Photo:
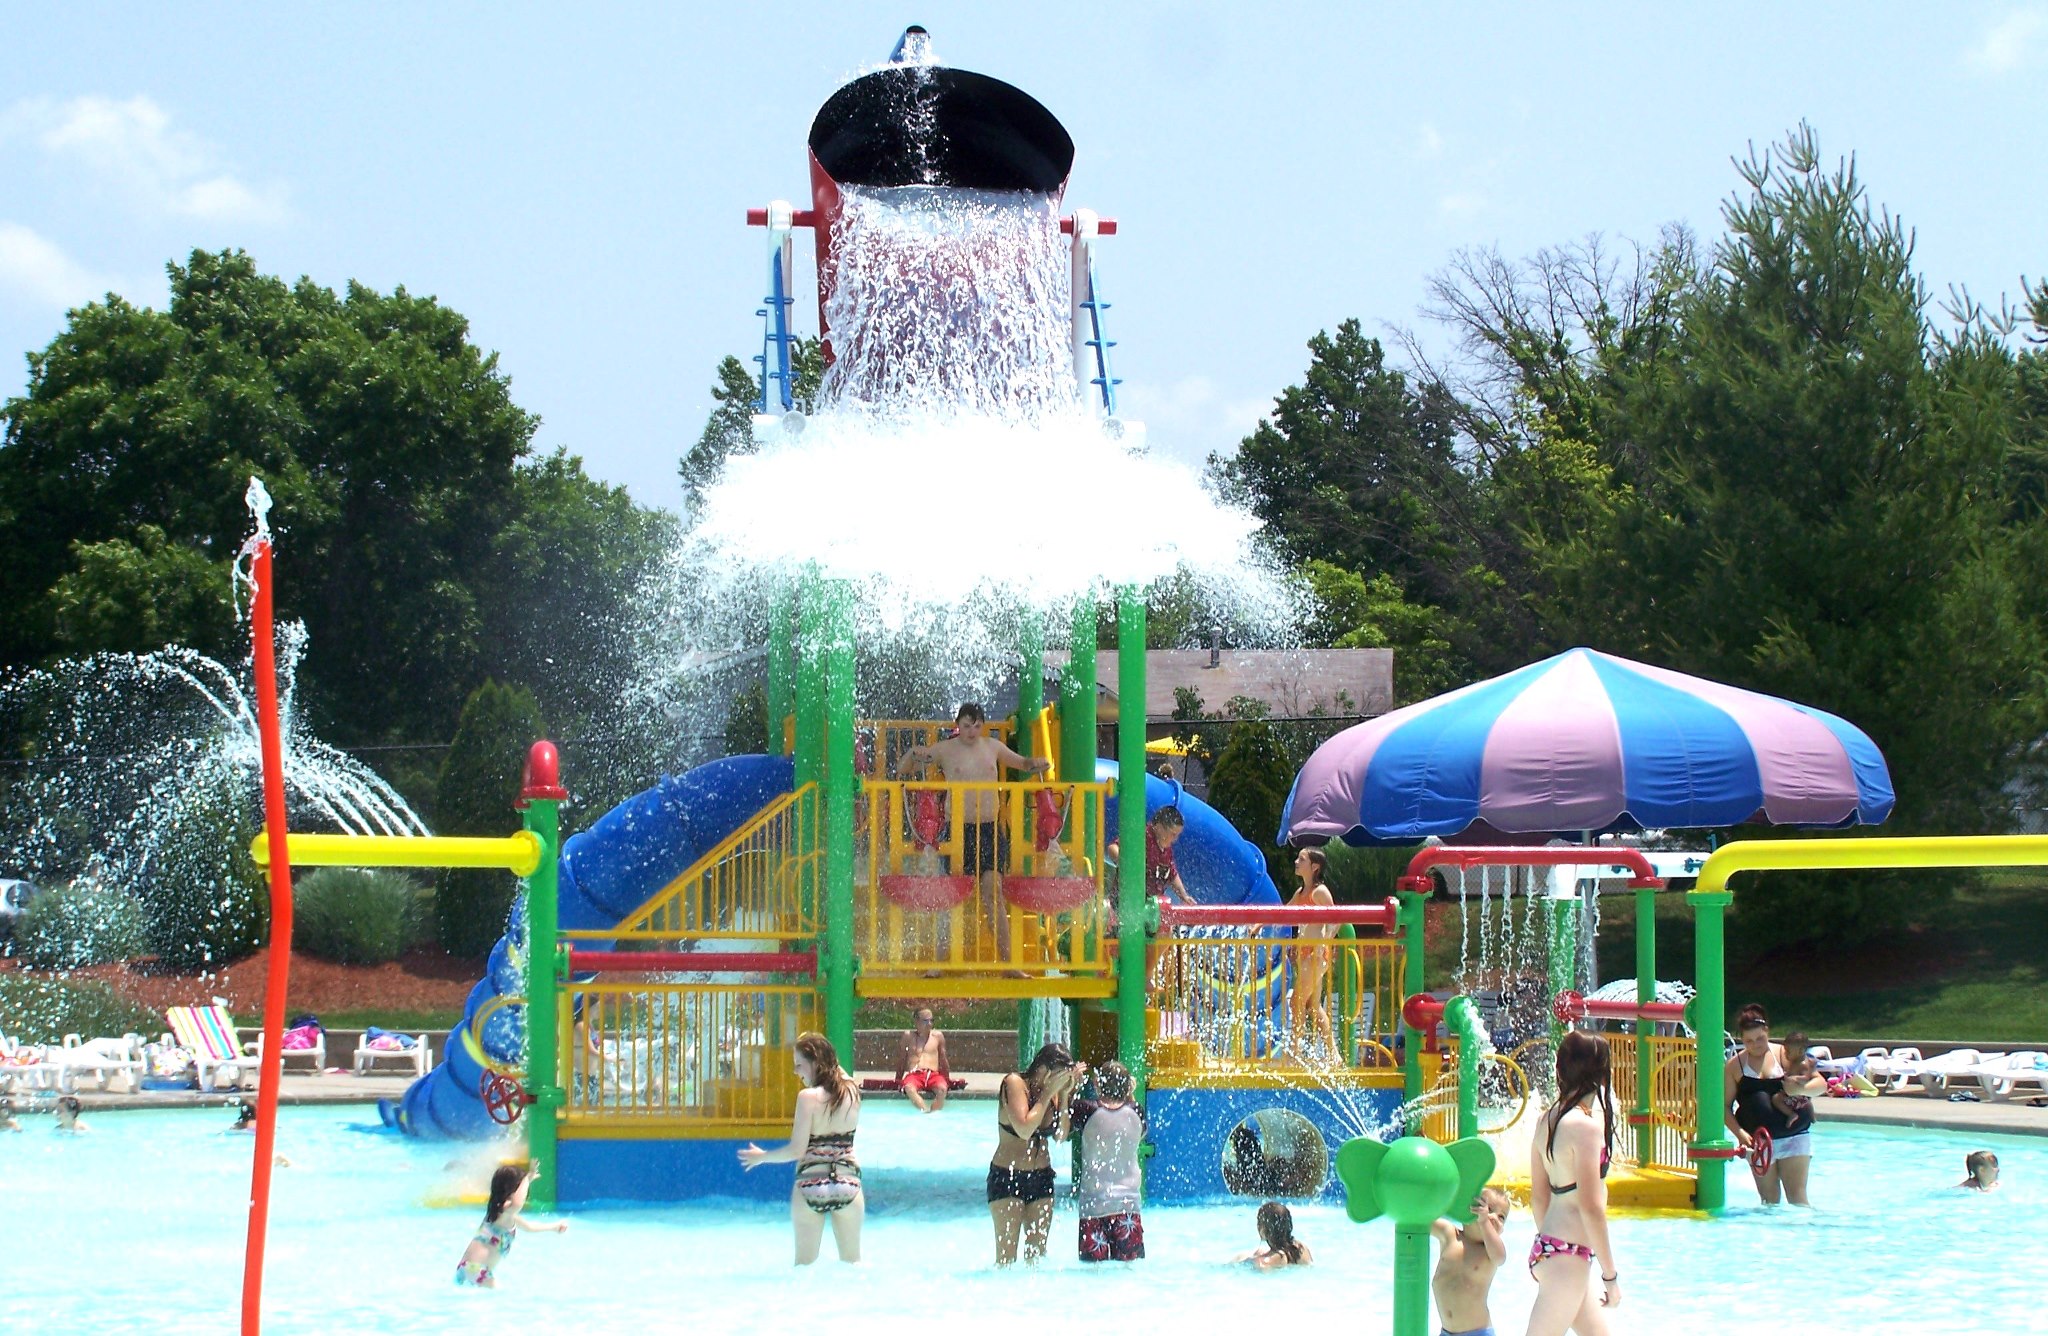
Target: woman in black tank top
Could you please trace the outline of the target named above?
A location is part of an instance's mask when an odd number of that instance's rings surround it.
[[[1760,1131],[1769,1133],[1775,1151],[1769,1168],[1752,1173],[1761,1201],[1775,1205],[1782,1199],[1794,1205],[1808,1206],[1807,1189],[1812,1155],[1810,1138],[1814,1120],[1810,1107],[1789,1113],[1777,1106],[1772,1097],[1779,1094],[1808,1095],[1825,1092],[1825,1081],[1807,1081],[1786,1072],[1782,1047],[1771,1041],[1768,1016],[1759,1004],[1744,1007],[1736,1022],[1741,1048],[1728,1060],[1724,1073],[1724,1123],[1744,1152],[1752,1148]]]

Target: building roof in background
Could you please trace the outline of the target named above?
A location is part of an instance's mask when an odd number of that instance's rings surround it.
[[[1317,714],[1339,717],[1369,717],[1384,714],[1393,707],[1393,649],[1234,650],[1151,650],[1147,652],[1147,720],[1168,720],[1174,713],[1176,688],[1190,687],[1201,697],[1204,711],[1234,718],[1228,703],[1237,696],[1264,701],[1273,717],[1299,717]],[[1116,696],[1117,653],[1111,649],[1097,653],[1097,682],[1105,701],[1104,722],[1115,716],[1107,706]],[[1048,651],[1043,659],[1048,670],[1064,666],[1068,657],[1064,652]]]

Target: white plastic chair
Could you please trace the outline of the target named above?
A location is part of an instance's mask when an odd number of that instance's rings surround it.
[[[2048,1096],[2048,1053],[2037,1051],[2018,1051],[1996,1057],[1947,1078],[1949,1083],[1972,1079],[1987,1098],[1994,1100],[2010,1099],[2019,1085],[2028,1085],[2043,1096]]]
[[[1917,1047],[1906,1046],[1893,1049],[1868,1049],[1864,1051],[1867,1077],[1885,1091],[1895,1093],[1901,1091],[1908,1080],[1914,1067],[1923,1060],[1921,1052]]]
[[[411,1070],[416,1078],[425,1076],[433,1065],[426,1036],[421,1034],[414,1037],[416,1042],[408,1048],[372,1048],[366,1040],[358,1042],[354,1059],[354,1073],[359,1076],[368,1075],[382,1063],[386,1062]]]
[[[63,1067],[63,1089],[75,1093],[78,1077],[88,1073],[95,1077],[101,1092],[115,1091],[117,1081],[121,1094],[138,1090],[144,1069],[143,1042],[139,1034],[130,1033],[118,1038],[97,1038],[84,1041],[76,1032],[64,1036],[62,1048],[53,1056]]]
[[[1913,1064],[1908,1075],[1919,1079],[1923,1095],[1945,1098],[1949,1092],[1949,1081],[1960,1076],[1972,1084],[1977,1084],[1975,1078],[1967,1076],[1969,1070],[1983,1063],[1983,1055],[1975,1048],[1963,1048],[1950,1051]]]

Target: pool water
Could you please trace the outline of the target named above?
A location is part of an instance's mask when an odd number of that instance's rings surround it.
[[[497,1292],[456,1289],[450,1276],[481,1208],[431,1205],[487,1178],[491,1149],[416,1143],[384,1131],[369,1108],[284,1109],[278,1146],[294,1163],[276,1174],[265,1307],[267,1332],[454,1332],[484,1322],[580,1332],[745,1331],[823,1322],[836,1331],[965,1330],[1036,1317],[1093,1327],[1262,1336],[1275,1324],[1341,1318],[1347,1331],[1386,1332],[1390,1319],[1391,1235],[1386,1225],[1353,1226],[1335,1203],[1297,1205],[1297,1234],[1316,1251],[1316,1267],[1266,1275],[1223,1264],[1256,1244],[1250,1199],[1146,1211],[1147,1261],[1131,1267],[1084,1266],[1074,1259],[1075,1211],[1062,1200],[1045,1266],[996,1272],[981,1186],[993,1140],[993,1104],[960,1101],[934,1117],[876,1100],[859,1135],[871,1203],[861,1267],[821,1264],[793,1270],[786,1207],[746,1202],[578,1212],[567,1235],[524,1235],[500,1272]],[[1748,1202],[1719,1219],[1620,1219],[1613,1225],[1625,1296],[1614,1330],[1682,1335],[1719,1330],[2010,1332],[2036,1330],[2041,1277],[2048,1272],[2048,1140],[1821,1126],[1809,1212],[1755,1207],[1746,1174],[1731,1183],[1731,1199]],[[251,1142],[222,1110],[91,1114],[89,1135],[63,1137],[48,1117],[24,1117],[24,1133],[0,1136],[0,1255],[14,1291],[3,1325],[66,1332],[143,1328],[175,1333],[233,1331],[237,1317]],[[1524,1211],[1509,1221],[1510,1262],[1495,1285],[1494,1317],[1501,1332],[1521,1332],[1534,1289],[1521,1262],[1533,1228]],[[2008,1187],[1990,1196],[1956,1191],[1965,1152],[1982,1145],[1998,1151]],[[788,1164],[755,1170],[788,1178]]]

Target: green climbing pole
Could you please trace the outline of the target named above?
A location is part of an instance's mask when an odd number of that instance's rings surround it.
[[[1145,1025],[1149,929],[1145,879],[1146,606],[1136,588],[1127,586],[1119,591],[1118,628],[1118,776],[1119,814],[1117,836],[1121,852],[1116,889],[1119,929],[1116,974],[1119,1060],[1131,1071],[1141,1097],[1147,1080]]]

